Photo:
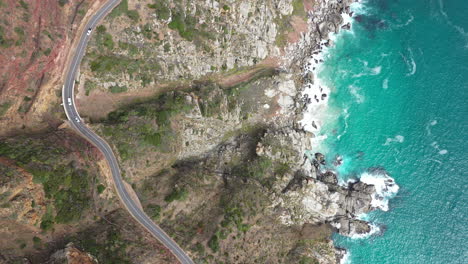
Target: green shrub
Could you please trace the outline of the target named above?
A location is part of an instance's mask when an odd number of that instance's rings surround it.
[[[161,133],[157,132],[153,132],[155,133],[149,134],[144,136],[144,141],[156,147],[158,147],[160,146],[162,142],[162,138]]]
[[[111,93],[118,93],[127,92],[128,90],[127,86],[112,86],[109,88]]]
[[[33,244],[34,248],[38,249],[39,247],[40,249],[42,241],[39,237],[35,236],[34,236],[32,240],[33,240]]]
[[[184,188],[178,189],[180,188],[174,188],[172,192],[164,198],[165,201],[170,203],[171,202],[177,200],[184,200],[186,199],[188,195],[188,191]]]
[[[137,22],[138,22],[140,17],[138,11],[136,10],[128,10],[126,13],[127,15],[132,21]]]
[[[106,28],[104,25],[100,25],[96,28],[96,32],[100,34],[101,34],[105,33],[107,29]]]
[[[216,234],[211,237],[211,238],[208,242],[208,247],[212,249],[214,251],[212,252],[217,252],[219,249],[219,240],[217,235]]]
[[[164,1],[158,1],[158,3],[154,4],[148,4],[148,8],[155,9],[156,14],[159,19],[165,20],[169,19],[170,15],[170,10],[168,7],[166,2]]]
[[[22,0],[20,0],[19,3],[21,7],[22,8],[26,10],[28,10],[29,6],[27,3]]]
[[[0,24],[0,47],[4,48],[8,48],[15,42],[11,39],[6,38],[6,34],[3,27]]]
[[[174,14],[173,13],[172,21],[167,25],[170,29],[178,31],[180,36],[185,39],[189,41],[192,41],[195,35],[195,34],[199,34],[197,29],[195,29],[196,22],[197,24],[196,18],[189,15],[185,16],[182,12],[178,12]]]
[[[46,231],[50,230],[53,226],[54,223],[53,218],[54,220],[53,213],[53,209],[51,206],[47,206],[46,212],[43,216],[41,220],[40,227],[45,231]]]
[[[50,56],[51,51],[50,47],[49,49],[48,47],[45,51],[44,49],[44,53],[43,51],[44,55],[48,56],[49,54]]]
[[[103,193],[103,192],[106,188],[103,184],[99,184],[97,187],[97,191],[99,194]]]
[[[1,117],[7,112],[10,107],[11,107],[12,103],[8,101],[8,102],[1,103],[0,106],[0,117]]]
[[[306,256],[304,256],[300,259],[299,264],[319,264],[319,261],[317,259]]]
[[[69,2],[67,1],[69,0],[59,0],[59,5],[62,7]]]
[[[124,14],[132,20],[132,21],[136,22],[140,19],[139,14],[137,10],[129,10],[128,7],[128,0],[122,0],[120,4],[113,9],[109,15],[110,18],[114,18],[120,16]]]
[[[153,204],[151,204],[147,206],[147,212],[150,217],[154,220],[158,220],[160,218],[161,208],[159,205]]]

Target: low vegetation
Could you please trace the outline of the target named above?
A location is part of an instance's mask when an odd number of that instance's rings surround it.
[[[126,251],[129,242],[124,239],[119,228],[113,226],[104,232],[89,230],[80,233],[75,237],[71,238],[72,241],[86,252],[96,257],[99,263],[108,264],[118,263],[129,264],[132,262],[127,255]],[[101,223],[102,227],[106,225],[105,223]]]
[[[67,155],[68,151],[57,144],[50,144],[49,140],[21,137],[0,143],[0,156],[7,157],[15,161],[16,165],[26,170],[32,174],[34,182],[42,184],[45,192],[46,198],[52,201],[40,223],[41,228],[47,231],[51,229],[54,223],[70,223],[79,220],[90,204],[90,198],[89,193],[91,177],[86,170],[80,169],[75,162],[69,162],[63,157]]]
[[[140,19],[139,14],[137,10],[129,10],[128,7],[128,0],[122,0],[120,4],[112,10],[112,11],[109,15],[109,17],[114,18],[119,17],[117,16],[125,15],[129,18],[134,22],[136,22]]]
[[[11,102],[7,101],[8,102],[0,103],[0,117],[1,117],[6,114],[7,110],[8,111],[12,104]]]
[[[110,113],[104,124],[102,131],[105,136],[110,137],[112,142],[116,145],[121,158],[125,160],[134,155],[136,151],[142,151],[148,148],[159,151],[169,151],[168,147],[172,141],[176,139],[177,135],[171,126],[171,119],[178,114],[188,110],[192,107],[186,103],[184,93],[178,92],[169,92],[142,103],[125,107]]]

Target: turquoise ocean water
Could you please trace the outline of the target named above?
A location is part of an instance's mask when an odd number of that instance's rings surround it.
[[[328,135],[325,151],[329,158],[338,154],[343,156],[345,163],[337,168],[342,179],[360,177],[369,167],[383,167],[400,187],[397,195],[389,201],[389,211],[377,210],[366,217],[379,227],[379,231],[367,238],[354,239],[334,235],[335,245],[349,249],[351,263],[468,263],[468,105],[468,0],[367,0],[356,11],[352,31],[340,33],[334,46],[330,48],[319,75],[322,80],[331,90],[329,105],[330,111],[336,114],[334,119],[327,121],[322,131]]]

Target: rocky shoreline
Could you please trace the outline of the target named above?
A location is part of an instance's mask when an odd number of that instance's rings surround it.
[[[333,231],[345,236],[353,237],[354,236],[361,237],[373,232],[371,224],[358,217],[377,209],[373,204],[373,197],[378,196],[375,186],[358,180],[350,182],[345,186],[339,185],[337,173],[326,168],[326,160],[323,154],[316,152],[313,158],[304,155],[303,162],[297,169],[293,177],[284,181],[281,191],[283,197],[274,196],[275,204],[287,209],[280,218],[284,224],[289,225],[311,223],[319,224],[324,223],[329,224],[333,227]],[[283,128],[282,133],[294,138],[292,146],[297,152],[302,154],[315,148],[310,142],[315,136],[308,131],[318,132],[322,121],[314,118],[310,124],[304,124],[302,120],[311,105],[326,105],[319,110],[313,109],[317,115],[321,115],[320,111],[325,111],[329,91],[324,91],[322,87],[318,85],[314,86],[315,75],[319,64],[323,61],[321,55],[323,48],[333,44],[329,37],[330,32],[336,33],[340,30],[351,30],[351,22],[343,20],[341,13],[350,17],[354,14],[350,9],[350,4],[356,1],[322,1],[321,7],[308,22],[312,30],[306,33],[294,49],[290,49],[291,64],[299,66],[305,70],[301,81],[305,85],[298,89],[294,107],[295,121],[286,133]],[[345,258],[347,253],[346,249],[335,247],[335,255],[337,264]],[[305,89],[320,89],[314,92],[315,96],[309,96]],[[257,146],[257,155],[265,155],[266,152],[261,144],[261,152]],[[334,163],[335,167],[341,165],[341,157],[336,157]]]

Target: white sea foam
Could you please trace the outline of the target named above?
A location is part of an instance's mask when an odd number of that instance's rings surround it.
[[[413,56],[412,50],[410,49],[409,49],[411,57],[410,56],[411,62],[411,72],[407,74],[407,76],[414,75],[416,72],[417,66]]]
[[[340,264],[350,264],[351,262],[350,257],[350,253],[348,250],[344,255],[340,261]]]
[[[368,75],[378,75],[381,73],[382,67],[383,66],[369,67],[368,66],[368,62],[366,61],[362,61],[362,60],[360,61],[364,64],[364,68],[360,73],[352,75],[353,78],[357,78]]]
[[[303,113],[303,119],[299,122],[306,131],[312,132],[317,135],[319,135],[321,129],[323,125],[323,120],[326,120],[328,109],[328,100],[330,93],[330,88],[319,78],[318,74],[321,69],[323,61],[328,53],[329,48],[325,45],[327,41],[322,41],[320,44],[320,48],[312,52],[313,54],[304,70],[304,74],[311,73],[313,74],[314,78],[313,82],[306,84],[302,96],[309,102],[306,107],[306,109]],[[357,2],[350,5],[351,10],[355,13],[364,13],[365,11],[361,3]],[[352,28],[354,21],[348,14],[344,13],[341,15],[343,19],[342,25],[350,23]],[[327,136],[318,136],[312,139],[312,145],[315,149]],[[333,44],[334,43],[339,34],[330,33],[329,38]],[[351,29],[351,34],[354,34]]]
[[[431,120],[433,121],[429,121],[431,122],[427,124],[426,127],[427,134],[431,136],[432,134],[431,130],[431,126],[433,126],[437,125],[438,121],[437,123],[437,120]]]
[[[412,48],[408,48],[409,55],[410,55],[409,59],[402,53],[400,51],[400,54],[404,61],[407,66],[408,70],[408,72],[406,75],[406,76],[410,76],[415,74],[416,72],[417,66],[413,56],[413,53],[411,49]]]
[[[407,26],[413,22],[414,18],[414,16],[410,14],[410,18],[403,24],[399,24],[395,26],[397,27],[403,27]]]
[[[349,113],[347,108],[346,107],[343,111],[344,124],[345,126],[343,132],[339,135],[337,137],[338,140],[345,134],[347,133],[348,125],[348,123]]]
[[[397,135],[393,138],[387,138],[385,143],[382,145],[386,146],[389,145],[394,142],[399,143],[405,142],[404,141],[404,136],[400,135]]]
[[[448,150],[444,149],[441,149],[437,141],[435,141],[431,143],[431,146],[435,149],[437,150],[440,155],[444,155],[448,153]]]
[[[388,85],[389,79],[388,78],[384,79],[384,80],[382,84],[382,88],[384,89],[388,89]]]
[[[374,208],[378,208],[384,211],[388,211],[388,201],[396,195],[400,187],[395,183],[394,179],[389,176],[384,170],[374,170],[372,171],[368,171],[363,173],[360,177],[361,181],[367,184],[374,185],[376,191],[374,195],[372,196],[372,200],[371,204]]]
[[[380,74],[382,67],[380,66],[376,66],[378,67],[375,67],[371,69],[372,73],[372,75],[376,75]]]
[[[348,87],[351,94],[352,95],[355,97],[356,101],[356,102],[360,104],[364,102],[365,98],[360,92],[361,88],[357,86],[353,85],[349,85]]]
[[[353,231],[350,235],[350,238],[353,239],[362,239],[367,238],[375,234],[380,232],[380,228],[376,225],[372,223],[369,223],[370,227],[370,231],[366,233],[361,234],[353,233]]]

